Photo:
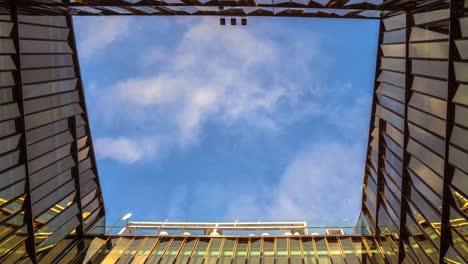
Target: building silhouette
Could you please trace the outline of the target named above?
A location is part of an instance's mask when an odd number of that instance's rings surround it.
[[[257,0],[225,1],[101,0],[0,0],[0,263],[85,263],[234,264],[390,263],[468,263],[468,0],[317,0],[263,1]],[[221,25],[229,18],[241,18],[244,25],[248,16],[270,16],[375,19],[380,21],[379,42],[366,163],[363,178],[362,211],[357,224],[351,231],[330,228],[315,234],[307,225],[293,222],[277,223],[149,223],[128,222],[120,234],[106,234],[105,213],[90,130],[73,26],[72,16],[82,15],[200,15],[219,16]],[[153,230],[153,235],[141,234],[141,230]]]

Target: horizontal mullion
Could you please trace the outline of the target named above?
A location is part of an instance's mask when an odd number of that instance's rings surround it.
[[[384,170],[381,170],[384,175],[384,180],[386,185],[388,186],[388,185],[387,181],[391,181],[391,185],[392,183],[400,192],[401,194],[402,190],[401,184],[396,183],[392,176],[389,174],[385,168],[382,169]],[[399,202],[400,198],[399,197],[395,197]],[[392,190],[391,188],[390,190]]]
[[[53,82],[64,81],[73,80],[79,78],[75,76],[75,77],[64,78],[52,80],[36,82],[31,83],[23,84],[23,86],[31,86],[41,84],[45,84]],[[70,68],[75,66],[62,66],[62,68]],[[35,54],[38,55],[43,55],[41,54]],[[29,100],[29,97],[28,98]]]
[[[22,107],[27,109],[26,117],[27,116],[45,111],[51,110],[60,107],[65,106],[76,103],[81,103],[78,91],[74,90],[69,90],[71,91],[61,92],[63,93],[52,94],[38,98],[31,99],[27,101],[24,102],[25,106]],[[34,104],[35,105],[44,105],[45,103],[50,105],[46,105],[50,108],[42,108],[37,110],[37,108],[37,106],[35,107],[36,109],[32,109]],[[57,101],[68,101],[68,102],[60,104],[59,102],[57,105],[51,105],[49,103],[53,104]],[[39,99],[40,100],[45,100],[50,98],[51,102],[43,102],[37,103]],[[70,98],[60,98],[60,97],[65,95],[68,94]],[[54,100],[54,98],[58,99],[60,100]],[[72,97],[74,96],[75,98]]]
[[[414,76],[425,78],[432,79],[440,81],[442,81],[446,82],[447,80],[447,78],[442,78],[429,75],[425,75],[417,73],[413,73],[412,71],[411,75]]]
[[[37,111],[26,114],[26,117],[32,115],[56,109],[66,106],[69,106],[75,104],[79,104],[81,107],[81,105],[80,101],[73,101],[75,102],[68,103],[61,105],[56,106],[49,108]],[[66,117],[69,118],[71,117]],[[46,123],[49,124],[51,123]],[[33,127],[36,128],[38,127]]]
[[[421,94],[432,98],[437,99],[444,101],[448,100],[447,99],[443,97],[436,96],[433,94],[428,93],[423,91],[417,90],[416,90],[411,87],[411,92],[414,93]],[[422,77],[425,78],[427,79],[427,77]]]
[[[442,218],[442,211],[437,208],[427,199],[425,195],[424,195],[414,186],[412,182],[410,182],[411,187],[412,191],[414,191],[421,196],[421,197],[426,203],[436,214]],[[414,207],[416,207],[428,222],[431,222],[429,221],[428,220],[427,213],[420,209],[412,199],[406,195],[404,195],[408,201],[412,203]]]
[[[426,28],[431,26],[435,27],[440,26],[444,26],[440,24],[448,24],[449,22],[449,18],[443,18],[445,19],[436,20],[424,23],[416,24],[412,25],[415,27]]]
[[[81,104],[78,102],[74,102],[72,103],[63,105],[56,107],[55,107],[31,114],[26,116],[26,118],[36,114],[40,114],[40,113],[49,111],[54,110],[65,107],[69,107],[73,105],[78,105],[76,106],[80,107],[82,112],[70,113],[70,115],[67,115],[61,118],[51,120],[50,122],[44,124],[40,124],[40,125],[35,124],[35,126],[31,127],[26,130],[26,132],[28,132],[35,129],[60,121],[68,119],[76,115],[83,113],[83,109]]]
[[[27,40],[39,41],[54,42],[66,42],[70,44],[68,40],[69,39],[54,39],[34,38],[22,37],[21,36],[20,41]],[[30,53],[25,53],[28,54]],[[23,55],[25,55],[24,53]]]
[[[408,120],[408,124],[409,122],[410,124],[415,126],[423,130],[428,133],[429,133],[433,136],[437,137],[438,139],[445,140],[445,138],[429,130],[427,129],[429,128],[424,127],[419,124],[415,123],[414,121]],[[420,144],[425,146],[426,145],[419,142],[417,143],[421,143]],[[417,140],[413,138],[412,138],[413,140],[417,141],[419,140]]]
[[[390,140],[397,145],[402,149],[404,150],[404,147],[400,145],[401,144],[397,142],[387,133],[385,132],[387,131],[381,131],[387,138],[384,139],[386,140]]]
[[[37,70],[54,69],[63,68],[74,67],[74,65],[72,62],[71,64],[67,64],[56,66],[39,67],[22,67],[22,70]],[[74,79],[76,78],[72,78],[70,79]]]
[[[24,237],[17,242],[17,243],[10,247],[10,249],[5,252],[0,258],[0,262],[4,260],[8,258],[10,253],[17,249],[18,245],[19,245],[25,241],[28,237],[29,236],[24,236]],[[0,241],[0,247],[4,245],[6,243],[11,239],[14,239],[15,236],[21,237],[21,236],[17,234],[13,234],[1,240]],[[22,226],[15,230],[15,233],[19,232],[22,227],[23,229],[23,226]],[[2,259],[3,257],[3,260]]]
[[[20,25],[27,25],[38,26],[46,28],[50,28],[65,29],[71,29],[67,26],[61,26],[45,24],[40,24],[29,22],[23,21],[22,22],[20,18],[19,26]]]
[[[389,196],[389,195],[393,197],[393,199],[399,203],[401,207],[401,204],[400,197],[397,196],[389,186],[388,182],[387,184],[387,179],[389,179],[393,182],[391,179],[391,177],[388,177],[384,178],[384,188],[382,192],[381,190],[381,195],[384,197]],[[393,206],[391,206],[395,214],[395,215],[399,215],[400,210],[396,211],[394,207],[393,209]],[[395,184],[394,184],[399,192],[400,196],[401,194],[401,188]],[[390,200],[386,198],[390,205]]]
[[[80,180],[80,187],[84,185],[90,181],[96,178],[96,173],[94,173],[94,171],[92,167],[87,169],[83,172],[80,172],[80,176],[79,174]],[[94,177],[90,178],[85,181],[81,181],[82,179],[82,175],[83,175],[89,171],[91,171],[94,175]]]
[[[50,177],[50,174],[46,174],[48,177],[45,178],[43,182],[38,183],[34,184],[33,188],[35,189],[40,187],[41,186],[45,183],[52,178],[54,178],[57,176],[74,167],[77,165],[73,163],[74,165],[70,167],[62,168],[57,174]],[[34,177],[34,176],[38,177],[37,175],[45,170],[49,169],[53,166],[60,162],[63,162],[68,159],[68,160],[73,157],[70,155],[69,155],[65,157],[61,159],[60,159],[53,163],[38,171],[31,175]]]
[[[67,171],[71,170],[72,169],[68,169],[43,183],[42,185],[36,188],[31,192],[31,196],[34,203],[38,202],[39,201],[46,196],[53,192],[54,192],[59,189],[64,185],[68,183],[69,181],[73,179],[72,173]],[[57,178],[62,175],[65,174],[64,176],[69,176],[69,179],[65,178],[66,179],[62,182],[58,181],[56,182],[52,182],[60,179]],[[44,189],[53,189],[50,191],[48,191]],[[68,173],[69,173],[69,175],[65,175]],[[53,183],[53,185],[49,184]]]
[[[10,151],[1,155],[0,157],[0,161],[4,159],[4,157],[8,156],[12,156],[13,157],[16,155],[18,155],[18,158],[16,162],[10,165],[10,163],[3,165],[2,164],[2,168],[4,169],[0,170],[0,174],[2,174],[7,171],[16,166],[16,165],[20,165],[24,163],[21,163],[19,157],[21,149],[16,149],[11,151]],[[4,167],[5,166],[7,167]]]
[[[377,105],[392,113],[393,114],[394,114],[403,119],[405,119],[403,118],[405,117],[400,114],[390,109],[379,103],[377,103]],[[386,122],[390,122],[384,118],[379,116],[379,118],[385,120]],[[377,113],[376,115],[378,116]]]
[[[392,42],[380,43],[381,46],[393,45],[397,45],[406,44],[406,41],[401,41],[403,42],[398,41],[400,42]]]
[[[446,122],[446,120],[435,115],[422,109],[420,109],[412,105],[409,105],[408,103],[407,107],[421,112],[431,116],[432,117],[436,118],[442,121]],[[408,121],[410,122],[409,118]]]
[[[66,198],[76,191],[74,188],[73,190],[68,193],[64,194],[64,195],[59,197],[58,200],[55,196],[56,199],[48,205],[47,204],[47,208],[40,210],[42,211],[35,212],[35,214],[33,216],[34,221],[43,214],[49,210],[55,205],[59,202]],[[52,191],[51,193],[35,203],[33,206],[38,204],[40,202],[47,198],[52,194],[54,193]],[[67,183],[74,181],[72,180],[68,182]],[[56,189],[55,191],[59,190],[60,189]],[[62,184],[61,188],[63,186]]]
[[[400,172],[395,168],[394,167],[390,161],[386,159],[383,159],[388,163],[385,165],[386,167],[389,166],[394,171],[399,174]]]
[[[410,60],[413,61],[415,60],[423,62],[447,62],[448,58],[439,58],[423,57],[409,57]]]
[[[7,222],[13,219],[11,218],[17,217],[22,214],[24,214],[24,210],[19,209],[21,210],[19,210],[13,214],[9,216],[8,216],[0,222],[0,226],[6,226],[6,222]],[[18,227],[20,228],[25,225],[24,216],[23,217],[23,222],[16,227]],[[8,233],[16,232],[14,231],[15,229],[13,228],[12,228],[13,230],[9,232]],[[16,229],[16,231],[17,231],[19,229]]]
[[[378,68],[382,71],[392,72],[401,74],[405,74],[407,72],[405,71],[399,71],[391,69],[380,67]],[[387,58],[399,58],[397,57],[384,57]],[[400,87],[399,86],[391,84],[394,86]],[[379,82],[381,82],[380,80]]]
[[[406,88],[398,85],[399,84],[392,83],[385,81],[381,80],[383,81],[377,80],[378,83],[383,83],[391,85],[397,87],[401,89],[405,89]],[[385,70],[385,71],[397,73],[401,74],[401,72],[393,71],[389,70]]]
[[[72,51],[70,52],[48,52],[44,53],[34,52],[23,53],[22,55],[71,55],[75,53]],[[12,55],[11,53],[7,53],[3,54],[0,53],[0,55]],[[13,54],[15,54],[14,52]]]
[[[396,211],[386,197],[384,193],[380,192],[381,197],[384,202],[383,203],[385,204],[385,208],[387,212],[386,212],[389,217],[388,217],[393,224],[394,224],[398,229],[399,225],[395,223],[395,222],[388,212],[387,207],[391,207],[389,208],[393,211],[394,215],[397,215],[398,217],[399,211],[398,213],[394,212]],[[382,206],[380,206],[379,210],[383,209],[382,208]],[[400,204],[401,206],[401,201]]]
[[[427,40],[417,40],[409,41],[409,44],[429,44],[433,43],[448,42],[448,37],[446,38],[433,39]],[[447,61],[447,60],[448,59],[444,60]]]
[[[87,193],[83,195],[82,196],[81,200],[83,200],[83,198],[84,198],[88,195],[95,191],[96,191],[95,197],[91,198],[87,203],[81,205],[82,208],[84,208],[94,201],[97,197],[98,198],[101,193],[99,190],[99,189],[98,185],[97,187],[93,189]]]
[[[59,229],[64,225],[69,222],[69,220],[73,218],[74,217],[79,216],[80,212],[78,206],[79,205],[75,202],[74,202],[68,206],[61,212],[50,219],[45,223],[44,223],[38,228],[34,230],[34,234],[36,237],[36,233],[40,232],[41,230],[53,221],[59,217],[68,210],[71,210],[72,206],[76,205],[78,209],[77,213],[74,215],[68,216],[70,217],[59,224],[61,225],[57,225],[57,226],[54,231],[50,232],[53,233]]]
[[[436,196],[442,200],[442,196],[435,190],[417,173],[410,167],[408,166],[405,167],[412,172],[425,186],[433,192]],[[442,177],[439,176],[439,177],[442,182]]]
[[[40,140],[32,142],[27,144],[27,146],[30,146],[41,142],[47,140],[52,139],[52,138],[64,133],[68,131],[69,132],[71,133],[71,130],[69,129],[64,129],[66,130],[62,130],[54,133],[49,136],[46,137]],[[73,142],[72,140],[71,142]]]

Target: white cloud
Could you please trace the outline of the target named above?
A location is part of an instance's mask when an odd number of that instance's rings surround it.
[[[128,35],[130,28],[130,17],[121,16],[119,17],[101,17],[93,18],[92,23],[87,23],[88,21],[82,18],[78,20],[77,24],[84,23],[88,24],[85,26],[79,26],[76,28],[83,29],[77,32],[80,37],[79,48],[80,57],[87,59],[98,52],[104,49],[116,41],[123,38]]]
[[[226,218],[251,220],[255,219],[276,220],[305,220],[313,218],[326,220],[333,219],[341,220],[345,218],[356,219],[360,208],[360,203],[364,157],[362,148],[356,145],[350,146],[336,142],[310,145],[299,151],[286,168],[278,183],[268,187],[260,186],[255,193],[241,193],[238,197],[227,202],[228,206]]]
[[[157,142],[153,139],[139,139],[137,140],[125,137],[120,137],[112,138],[106,137],[104,138],[98,138],[94,141],[94,145],[96,150],[96,154],[99,158],[106,159],[111,159],[127,164],[131,164],[140,161],[145,157],[151,157],[155,155],[157,148]]]
[[[313,34],[289,36],[287,45],[281,45],[274,38],[283,35],[280,29],[273,27],[264,28],[220,27],[213,26],[218,21],[206,19],[189,27],[182,38],[169,49],[150,47],[140,59],[142,64],[155,71],[120,80],[108,88],[102,87],[98,105],[107,110],[102,112],[111,126],[130,128],[150,136],[137,137],[125,135],[128,131],[119,132],[124,136],[112,138],[98,138],[95,142],[97,156],[125,163],[133,163],[148,160],[173,147],[186,148],[197,143],[207,123],[214,122],[228,129],[248,128],[242,132],[258,129],[276,133],[296,122],[309,118],[317,118],[317,122],[327,122],[337,128],[341,134],[351,138],[358,133],[367,134],[369,97],[356,95],[350,83],[327,79],[328,58],[320,53],[319,38]],[[315,137],[310,145],[304,146],[285,168],[278,181],[261,184],[242,192],[242,186],[208,186],[204,183],[190,187],[183,185],[176,188],[175,196],[168,199],[168,218],[179,219],[186,215],[185,210],[193,210],[202,216],[204,210],[220,210],[226,219],[302,220],[312,218],[353,218],[353,214],[359,211],[365,147],[356,145],[348,145],[337,141],[319,144]],[[94,35],[87,43],[97,51],[110,43],[99,43]],[[114,41],[124,36],[118,33],[109,33]],[[328,101],[337,97],[343,101]]]
[[[113,110],[106,113],[112,123],[117,118],[136,127],[143,126],[156,130],[150,133],[159,134],[162,127],[165,134],[170,134],[174,145],[183,148],[197,143],[204,124],[210,120],[227,127],[238,125],[275,131],[280,131],[286,124],[297,121],[305,117],[324,115],[324,96],[334,91],[334,87],[324,86],[321,75],[327,64],[327,59],[319,53],[319,43],[313,33],[306,36],[294,37],[289,40],[288,45],[283,45],[273,38],[283,33],[264,28],[250,31],[234,27],[227,32],[225,27],[213,27],[214,20],[204,19],[200,22],[188,28],[179,42],[170,50],[165,50],[150,48],[147,56],[141,58],[143,64],[152,65],[152,57],[161,67],[152,74],[125,79],[117,82],[110,89],[105,89],[100,103]]]

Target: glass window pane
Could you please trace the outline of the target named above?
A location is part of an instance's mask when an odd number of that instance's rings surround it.
[[[130,263],[133,257],[140,246],[144,241],[144,239],[142,238],[136,238],[136,240],[135,238],[129,247],[128,247],[119,259],[117,263],[121,264],[125,264]]]
[[[331,263],[330,260],[328,250],[326,244],[325,239],[321,238],[317,238],[316,240],[315,238],[315,242],[317,253],[318,263],[321,264],[327,264]]]
[[[22,38],[40,39],[61,40],[66,40],[68,37],[69,29],[67,28],[61,28],[41,26],[26,24],[19,24],[19,36]]]
[[[157,238],[147,238],[144,243],[138,251],[134,258],[132,263],[137,264],[143,264],[149,255],[158,240]]]
[[[61,94],[38,98],[39,99],[26,100],[24,104],[24,108],[25,114],[29,114],[40,111],[48,109],[57,107],[63,105],[74,103],[79,101],[78,91],[74,91],[67,93],[61,93]]]
[[[235,256],[233,260],[233,264],[244,264],[246,260],[247,252],[248,241],[246,240],[239,240],[237,244],[236,252]]]
[[[398,15],[390,17],[383,19],[383,21],[385,28],[387,31],[395,29],[402,28],[406,27],[406,16],[405,14],[402,14]]]
[[[205,263],[208,264],[216,264],[219,256],[221,247],[222,239],[214,238],[212,239],[211,239],[207,255],[205,259]]]
[[[448,57],[448,44],[447,40],[442,42],[419,43],[414,43],[410,44],[409,49],[409,56],[412,58],[422,58],[443,59],[447,59]]]
[[[44,83],[39,84],[23,85],[23,95],[25,99],[57,93],[61,92],[74,90],[76,88],[77,80],[79,79],[75,79],[63,80]]]
[[[312,238],[305,238],[302,240],[303,250],[304,260],[304,264],[316,264],[317,262],[316,255],[314,247]]]
[[[428,23],[449,18],[449,9],[445,9],[443,10],[439,10],[427,12],[417,13],[414,14],[414,17],[415,25],[425,24]]]
[[[381,69],[393,70],[396,71],[405,72],[406,66],[405,61],[404,59],[392,58],[388,58],[382,57],[381,62]]]
[[[449,162],[457,167],[463,171],[468,172],[468,154],[452,146],[450,146],[449,151]]]
[[[354,247],[353,247],[351,238],[345,238],[340,240],[343,248],[343,252],[345,256],[346,262],[346,263],[351,264],[359,264],[359,261],[355,252]]]
[[[416,41],[435,40],[444,39],[448,39],[448,36],[449,35],[427,29],[416,27],[412,27],[410,39],[411,42]]]
[[[387,44],[388,43],[394,43],[405,42],[406,40],[406,30],[404,27],[403,29],[385,32],[384,33],[383,39],[383,43]]]
[[[221,255],[218,263],[221,264],[230,264],[233,256],[233,252],[235,243],[235,240],[233,239],[224,239],[223,248],[222,246]]]
[[[443,120],[417,110],[411,107],[408,107],[408,119],[412,122],[442,137],[445,137],[445,121]]]
[[[412,62],[412,73],[426,76],[447,79],[448,73],[448,63],[443,61],[435,61],[421,60],[417,60],[413,59]]]
[[[28,152],[28,158],[31,159],[37,158],[39,156],[45,153],[62,146],[69,143],[73,142],[73,138],[70,132],[66,131],[64,132],[48,138],[42,141],[36,143],[29,146],[27,150]]]
[[[193,238],[188,238],[180,250],[176,260],[175,259],[175,264],[186,264],[188,261],[192,253],[193,249],[196,244],[197,240]]]
[[[447,97],[447,82],[418,76],[415,76],[413,81],[412,88],[414,90],[423,93],[431,95],[444,99]]]
[[[54,150],[44,155],[30,161],[29,162],[29,173],[33,173],[59,160],[69,155],[71,150],[71,144],[69,144]]]
[[[59,54],[66,53],[70,54],[73,53],[73,52],[67,42],[63,41],[52,41],[32,40],[23,40],[20,42],[20,46],[22,53],[27,54],[36,54],[41,53],[48,54],[61,53]]]
[[[385,57],[402,57],[402,58],[406,56],[406,51],[405,44],[388,44],[384,45],[381,45],[381,48],[383,53]]]
[[[260,264],[261,246],[261,240],[259,239],[252,239],[250,243],[249,254],[248,264]]]
[[[189,263],[192,264],[202,264],[204,260],[208,246],[209,242],[209,240],[204,239],[200,239],[197,245],[196,246],[195,250],[194,250]]]
[[[262,264],[275,264],[275,243],[274,239],[264,239],[263,244]]]
[[[418,127],[411,124],[408,124],[409,129],[409,133],[411,137],[424,145],[433,151],[441,156],[444,156],[445,148],[445,142],[441,138],[437,137],[430,133]]]

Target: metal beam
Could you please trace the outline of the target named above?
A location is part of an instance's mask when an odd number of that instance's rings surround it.
[[[406,25],[405,58],[405,91],[404,114],[404,129],[403,156],[402,160],[403,164],[401,189],[400,206],[400,221],[399,230],[400,234],[399,241],[399,263],[403,263],[405,256],[405,250],[404,243],[408,238],[408,233],[406,229],[406,213],[410,211],[409,205],[406,199],[410,191],[410,176],[407,169],[409,162],[410,156],[407,150],[409,139],[408,114],[408,107],[411,94],[412,78],[412,65],[411,60],[409,57],[409,45],[411,30],[411,25],[413,24],[412,13],[408,11],[406,14]]]
[[[457,55],[455,39],[461,38],[460,32],[459,17],[463,16],[464,0],[450,0],[450,8],[448,49],[448,70],[446,107],[446,122],[445,141],[444,164],[443,187],[442,210],[440,247],[439,258],[440,263],[444,262],[445,253],[450,245],[452,240],[450,222],[450,201],[452,197],[451,191],[449,185],[452,181],[454,170],[453,166],[450,165],[449,160],[450,138],[453,128],[455,116],[455,110],[452,101],[456,93],[458,84],[456,80],[454,65],[454,59]]]
[[[18,20],[19,13],[16,5],[11,5],[11,11],[13,26],[13,33],[12,37],[16,48],[16,56],[12,56],[15,62],[17,69],[14,75],[16,90],[15,88],[18,107],[20,114],[19,130],[22,135],[21,140],[20,163],[24,163],[26,177],[25,180],[25,191],[26,195],[23,206],[24,210],[24,222],[27,228],[28,236],[26,240],[26,251],[32,263],[37,263],[36,256],[36,250],[33,219],[32,212],[32,205],[30,179],[28,151],[26,136],[26,129],[24,105],[23,88],[22,74],[21,55],[20,33],[19,28],[19,18]]]

